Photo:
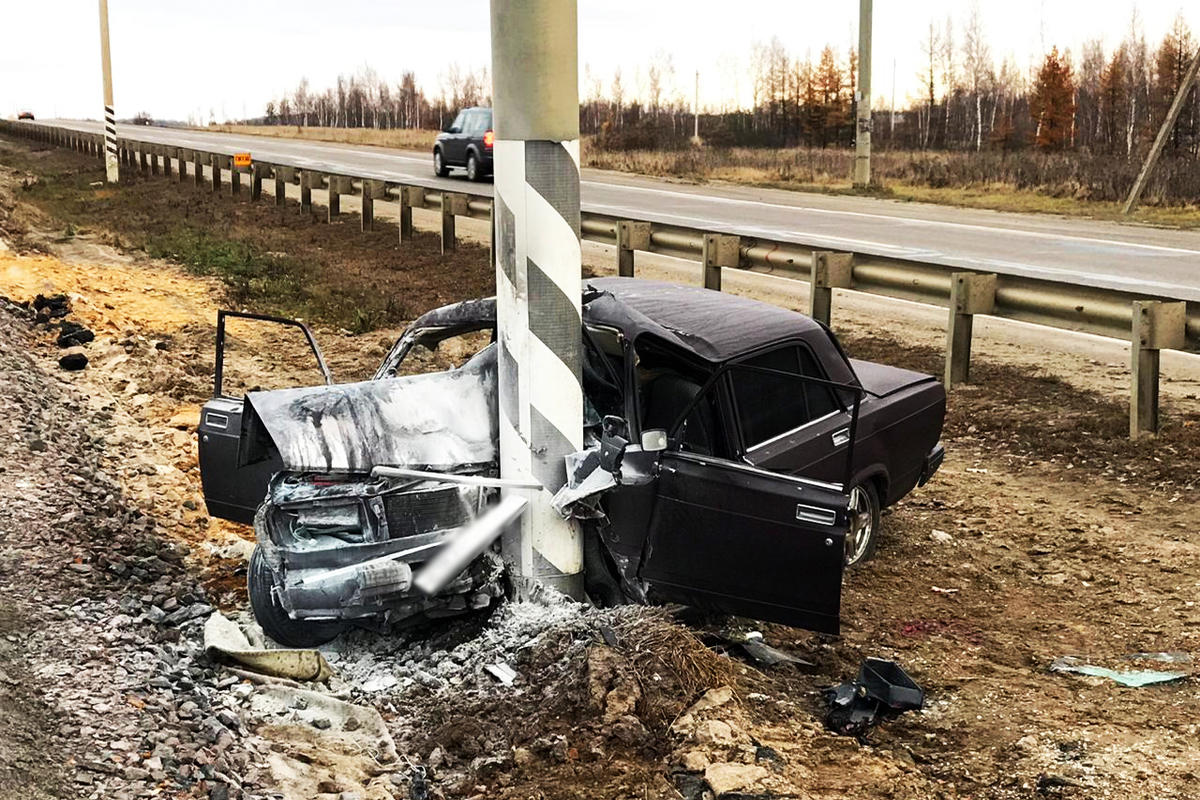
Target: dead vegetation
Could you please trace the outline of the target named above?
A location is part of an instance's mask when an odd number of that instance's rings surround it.
[[[432,151],[432,146],[439,131],[424,129],[395,128],[391,129],[357,128],[344,128],[291,125],[251,125],[213,124],[198,130],[302,140],[387,147],[406,150]]]

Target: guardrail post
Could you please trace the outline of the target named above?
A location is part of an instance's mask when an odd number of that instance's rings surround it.
[[[195,187],[202,187],[204,180],[204,174],[203,155],[202,151],[192,151],[193,169],[193,181]]]
[[[285,205],[286,201],[286,189],[287,185],[295,181],[296,170],[291,167],[274,166],[273,171],[273,176],[275,188],[275,205],[281,207]]]
[[[1130,414],[1130,439],[1136,439],[1143,434],[1156,434],[1159,429],[1159,390],[1160,350],[1165,349],[1182,349],[1185,345],[1186,323],[1186,302],[1132,301],[1131,361],[1132,380]]]
[[[159,160],[161,151],[160,147],[154,147],[150,154],[150,167],[152,176],[158,176],[160,169]]]
[[[380,180],[364,179],[362,183],[361,228],[364,233],[374,229],[374,200],[386,197],[386,183]]]
[[[262,183],[264,178],[269,170],[265,165],[254,162],[251,167],[251,192],[250,196],[251,202],[257,202],[261,199],[262,191]]]
[[[302,170],[300,177],[300,210],[302,215],[310,215],[312,210],[312,187],[314,180],[314,173],[308,170]]]
[[[648,250],[650,246],[651,227],[649,222],[643,222],[620,220],[617,224],[617,239],[618,275],[624,277],[635,277],[635,254],[637,250]]]
[[[168,178],[172,177],[172,153],[175,148],[165,147],[160,150],[162,154],[163,168],[164,177]]]
[[[947,333],[947,348],[944,381],[946,388],[969,381],[970,362],[973,326],[973,315],[978,314],[989,314],[994,310],[995,298],[996,274],[952,273],[949,303],[949,317]]]
[[[144,146],[138,145],[138,154],[140,170],[143,177],[149,176],[148,154]]]
[[[441,250],[443,254],[455,250],[457,246],[456,237],[456,215],[467,215],[469,199],[466,194],[443,192],[441,196],[442,205],[441,210]]]
[[[704,271],[704,288],[721,291],[721,268],[726,267],[740,267],[740,237],[731,235],[705,233],[703,237],[702,260]]]
[[[210,188],[213,193],[219,193],[221,188],[222,176],[223,156],[213,153],[210,158],[211,174],[211,179]]]
[[[327,221],[332,223],[335,217],[339,216],[341,212],[340,203],[341,194],[353,194],[353,184],[350,178],[332,175],[328,177],[327,210]]]
[[[191,158],[191,151],[184,149],[177,149],[177,183],[183,184],[187,177],[187,168],[188,162]]]
[[[241,190],[241,181],[242,169],[233,164],[231,160],[230,165],[230,197],[236,199],[240,196]]]
[[[852,275],[853,253],[837,253],[829,251],[813,251],[810,275],[810,291],[809,316],[827,326],[831,324],[833,289],[849,289],[852,285]]]
[[[399,190],[399,242],[413,241],[415,235],[412,212],[413,206],[424,206],[424,188],[415,186],[401,186]]]

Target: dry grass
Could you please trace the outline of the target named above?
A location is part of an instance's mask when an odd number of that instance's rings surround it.
[[[603,151],[584,143],[583,159],[584,166],[699,182],[724,182],[830,194],[869,194],[897,199],[1002,211],[1044,213],[1105,219],[1123,219],[1118,201],[1137,166],[1124,160],[1071,154],[931,153],[880,150],[873,155],[873,171],[881,186],[865,191],[853,189],[849,180],[854,152],[840,149],[693,148],[662,151]],[[1181,228],[1200,228],[1200,207],[1197,203],[1195,167],[1185,163],[1165,165],[1147,192],[1145,203],[1133,216],[1132,221]]]
[[[213,125],[201,129],[219,132],[338,143],[384,147],[409,150],[431,150],[438,131],[417,129],[401,129],[379,130],[364,128],[342,128],[287,126],[225,125]]]

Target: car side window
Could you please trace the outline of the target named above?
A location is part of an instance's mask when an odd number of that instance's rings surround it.
[[[470,113],[465,132],[473,136],[481,136],[487,129],[487,116],[485,112],[481,111],[474,111]]]
[[[734,366],[731,371],[731,383],[745,447],[752,448],[835,411],[839,408],[830,388],[803,380],[801,376],[824,379],[812,355],[801,347],[789,346],[767,352],[741,363],[747,366],[773,370],[771,374]]]
[[[463,111],[460,111],[456,118],[451,124],[450,129],[456,129],[461,132],[465,130],[465,121],[467,112]]]

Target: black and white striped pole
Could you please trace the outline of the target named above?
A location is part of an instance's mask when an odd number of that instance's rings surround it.
[[[109,39],[108,10],[107,0],[99,0],[101,51],[104,100],[104,154],[107,183],[119,183],[119,165],[113,96]]]
[[[494,218],[499,356],[499,428],[502,477],[535,479],[544,488],[533,492],[519,529],[504,536],[503,549],[521,592],[534,583],[547,584],[580,598],[583,590],[582,538],[577,526],[561,518],[550,504],[551,497],[566,481],[564,456],[582,449],[583,402],[581,384],[581,282],[577,0],[490,0],[493,77],[495,193]]]

